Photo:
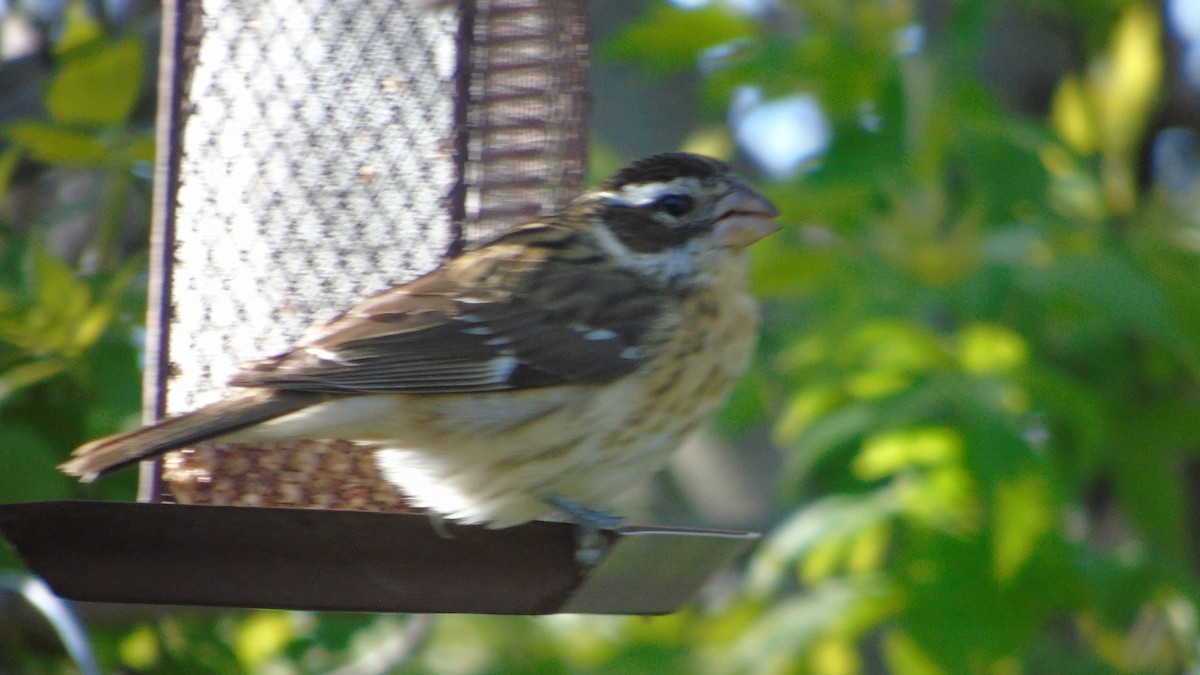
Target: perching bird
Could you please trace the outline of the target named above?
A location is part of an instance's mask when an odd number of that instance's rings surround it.
[[[426,275],[370,297],[311,333],[291,351],[245,365],[229,382],[235,389],[221,401],[137,430],[84,444],[60,469],[87,482],[116,468],[200,441],[249,442],[294,439],[345,439],[382,445],[377,455],[382,473],[417,506],[453,520],[502,528],[562,511],[574,520],[589,520],[637,480],[664,466],[671,452],[719,406],[749,362],[757,340],[758,310],[747,288],[745,247],[777,230],[775,207],[717,160],[687,153],[666,153],[636,161],[553,216],[512,228],[472,247]]]

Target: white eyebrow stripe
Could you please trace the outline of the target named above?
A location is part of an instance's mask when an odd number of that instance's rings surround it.
[[[617,191],[605,191],[596,194],[600,197],[631,206],[642,206],[652,203],[665,194],[679,193],[688,194],[697,194],[700,189],[699,181],[693,177],[680,177],[665,183],[660,182],[625,185]]]

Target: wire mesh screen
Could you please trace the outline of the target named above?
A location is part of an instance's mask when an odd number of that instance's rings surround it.
[[[149,350],[148,403],[153,415],[189,410],[218,398],[239,362],[280,352],[297,340],[311,323],[331,318],[358,298],[419,275],[467,240],[561,204],[578,190],[583,171],[586,45],[584,0],[487,0],[455,2],[420,0],[180,0],[167,14],[160,141],[163,145],[156,207],[157,245]],[[251,445],[210,443],[167,456],[161,472],[173,498],[192,503],[262,504],[374,509],[403,509],[403,497],[377,475],[371,452],[342,440]]]
[[[486,235],[499,225],[512,224],[553,211],[579,192],[585,170],[587,59],[586,10],[584,0],[496,0],[482,3],[472,31],[471,75],[465,119],[468,142],[465,155],[465,234],[469,240]]]

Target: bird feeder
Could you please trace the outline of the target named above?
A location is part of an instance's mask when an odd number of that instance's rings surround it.
[[[418,276],[474,239],[561,207],[580,190],[586,162],[587,24],[585,0],[175,0],[164,5],[144,407],[148,421],[214,401],[241,361],[286,350],[314,322],[324,321],[365,295]],[[540,522],[499,530],[438,523],[407,508],[403,494],[379,475],[369,449],[343,441],[308,441],[253,445],[208,443],[142,465],[139,503],[71,501],[0,505],[0,528],[27,563],[64,597],[78,600],[326,610],[535,614],[560,612],[656,614],[674,611],[756,534],[634,526],[602,532],[600,556],[584,565],[575,554],[574,525]]]

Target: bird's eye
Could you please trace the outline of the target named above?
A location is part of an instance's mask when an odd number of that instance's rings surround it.
[[[694,206],[694,200],[689,196],[685,194],[667,194],[660,197],[650,204],[650,208],[655,210],[664,212],[673,217],[680,217],[691,211]]]

